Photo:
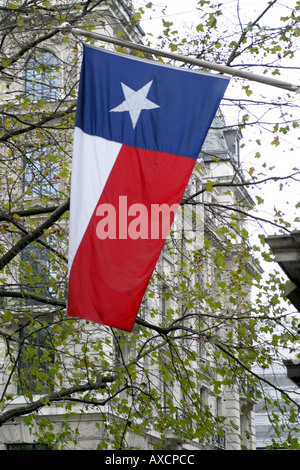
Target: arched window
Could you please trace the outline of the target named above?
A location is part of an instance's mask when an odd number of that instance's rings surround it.
[[[58,98],[58,59],[54,54],[48,51],[37,51],[31,55],[26,65],[26,93],[31,99],[38,100],[36,99],[54,100]]]

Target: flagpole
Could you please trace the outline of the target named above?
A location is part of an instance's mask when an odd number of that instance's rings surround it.
[[[109,43],[123,47],[144,52],[149,54],[163,57],[202,67],[211,70],[217,71],[223,74],[227,74],[236,77],[242,78],[287,90],[293,92],[300,93],[300,86],[286,82],[237,69],[219,64],[214,63],[197,58],[187,57],[183,55],[155,49],[153,48],[121,39],[112,37],[95,32],[76,29],[64,24],[62,26],[62,30],[70,31],[75,35],[79,35]]]

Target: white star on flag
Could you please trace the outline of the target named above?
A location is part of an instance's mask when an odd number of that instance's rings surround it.
[[[151,81],[141,88],[139,90],[135,91],[121,82],[122,87],[125,99],[120,105],[110,110],[110,112],[120,112],[129,111],[130,116],[132,123],[134,129],[141,113],[142,110],[148,110],[160,107],[156,104],[148,99],[147,100],[147,95],[151,86],[153,81]]]

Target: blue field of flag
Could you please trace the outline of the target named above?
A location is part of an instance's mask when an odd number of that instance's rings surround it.
[[[197,158],[203,142],[230,79],[219,76],[164,65],[91,47],[85,46],[82,67],[78,103],[76,126],[82,129],[85,133],[102,137],[108,140],[134,147],[174,154],[193,158]]]

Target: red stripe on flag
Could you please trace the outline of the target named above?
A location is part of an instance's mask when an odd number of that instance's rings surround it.
[[[108,179],[74,259],[69,275],[68,315],[131,331],[145,291],[158,259],[166,237],[152,238],[157,235],[157,227],[151,216],[151,211],[155,205],[166,203],[170,206],[180,203],[189,178],[195,163],[194,159],[163,153],[123,146]],[[100,239],[104,229],[110,230],[110,235],[116,235],[115,239]],[[134,204],[139,204],[148,215],[145,221],[140,212],[134,212],[140,207]],[[114,207],[116,212],[110,211],[112,216],[109,220],[105,209]],[[142,228],[141,238],[133,239]],[[172,216],[167,229],[167,233],[173,220]],[[116,224],[113,228],[114,215]]]

